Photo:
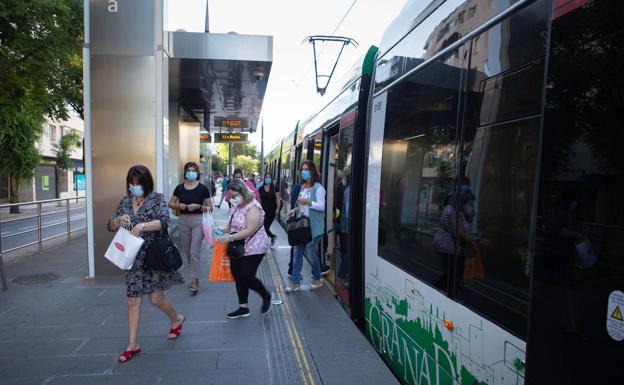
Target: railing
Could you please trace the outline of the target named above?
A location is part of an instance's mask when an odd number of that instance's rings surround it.
[[[43,253],[43,242],[51,240],[59,237],[66,236],[69,241],[72,233],[86,228],[86,226],[77,227],[72,229],[71,224],[71,211],[77,209],[70,209],[70,201],[77,203],[86,199],[85,197],[74,197],[72,198],[65,198],[7,204],[0,205],[0,210],[15,207],[36,206],[36,214],[28,215],[28,214],[17,217],[4,220],[0,220],[0,273],[3,290],[7,290],[8,288],[4,263],[3,258],[3,254],[38,244],[38,249],[39,253]],[[37,241],[27,243],[10,248],[6,250],[2,250],[2,241],[8,238],[30,233],[37,231]],[[37,225],[27,229],[14,232],[4,236],[2,234],[2,227],[12,223],[26,220],[34,218],[37,220]],[[66,230],[67,231],[44,238],[43,233],[44,229],[61,225],[66,223]],[[66,213],[66,217],[64,221],[43,225],[43,217],[60,213]],[[42,206],[58,202],[59,206],[53,206],[51,211],[42,212]],[[62,206],[62,202],[65,202],[65,208],[58,210]]]

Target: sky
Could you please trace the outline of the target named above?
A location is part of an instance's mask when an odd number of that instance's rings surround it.
[[[225,33],[234,31],[240,34],[273,35],[273,63],[263,104],[260,122],[264,121],[264,147],[266,153],[282,138],[294,129],[298,120],[304,120],[328,102],[316,93],[312,46],[304,40],[308,35],[337,35],[353,38],[359,43],[359,47],[347,46],[343,52],[326,94],[331,96],[332,90],[341,86],[340,81],[348,71],[366,52],[371,45],[378,45],[385,28],[391,23],[405,4],[406,0],[234,0],[210,0],[209,5],[209,28],[211,33]],[[165,29],[170,30],[183,29],[190,32],[204,32],[206,0],[166,0],[166,10]],[[326,44],[318,60],[321,71],[329,73],[336,57],[338,45]],[[260,147],[260,126],[250,138],[250,142]]]

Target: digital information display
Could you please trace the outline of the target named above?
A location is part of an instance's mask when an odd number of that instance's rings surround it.
[[[218,117],[214,117],[214,126],[221,128],[249,128],[248,119],[246,118],[232,118]]]
[[[215,143],[247,143],[248,139],[248,133],[215,133],[214,135]]]

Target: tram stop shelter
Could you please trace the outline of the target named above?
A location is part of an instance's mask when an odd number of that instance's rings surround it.
[[[273,40],[271,36],[165,31],[163,27],[163,0],[127,0],[111,1],[85,0],[84,90],[85,106],[85,143],[87,186],[87,210],[89,277],[102,274],[120,274],[119,270],[104,258],[104,254],[114,235],[106,230],[106,224],[126,190],[125,176],[130,166],[138,164],[146,165],[152,172],[156,190],[168,198],[182,177],[182,165],[189,161],[199,162],[200,143],[212,140],[215,135],[240,140],[256,129],[272,64]]]

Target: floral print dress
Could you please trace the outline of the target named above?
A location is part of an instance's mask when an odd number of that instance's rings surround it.
[[[143,232],[143,238],[145,241],[142,246],[131,269],[127,271],[126,275],[127,293],[127,297],[138,297],[155,292],[169,289],[171,286],[184,283],[183,279],[179,272],[172,272],[145,270],[144,266],[146,251],[150,244],[159,234],[159,232]],[[153,192],[147,196],[135,214],[132,205],[132,199],[127,196],[121,199],[117,208],[107,225],[109,231],[112,231],[112,223],[113,219],[124,214],[129,216],[133,227],[139,223],[147,222],[155,220],[160,220],[163,229],[169,224],[169,214],[166,202],[163,195],[159,193]]]

